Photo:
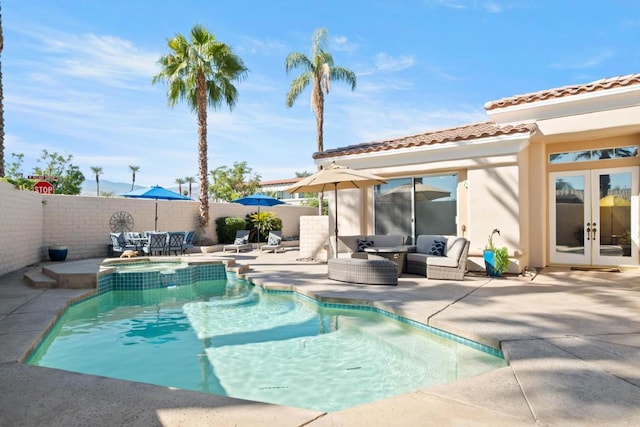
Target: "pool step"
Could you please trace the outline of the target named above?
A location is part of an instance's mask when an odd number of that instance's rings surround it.
[[[97,277],[96,272],[70,271],[62,271],[58,270],[53,266],[46,266],[42,268],[43,274],[55,280],[58,288],[73,289],[80,289],[87,288],[91,289],[97,287]]]
[[[93,289],[97,287],[97,267],[99,261],[88,260],[83,262],[69,263],[53,263],[26,271],[23,276],[24,280],[31,286],[35,288],[55,288],[78,289]]]

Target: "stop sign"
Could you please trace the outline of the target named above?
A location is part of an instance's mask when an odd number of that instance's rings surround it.
[[[39,181],[34,185],[33,190],[39,193],[44,194],[54,194],[54,188],[52,184],[46,181]]]

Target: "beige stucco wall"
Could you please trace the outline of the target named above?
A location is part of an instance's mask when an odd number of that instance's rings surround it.
[[[14,186],[0,180],[0,275],[37,262],[41,259],[41,251],[43,236],[43,209],[42,198],[38,193],[15,190]]]
[[[134,219],[134,231],[145,231],[154,230],[155,200],[57,195],[42,195],[38,193],[16,190],[13,185],[0,180],[0,275],[47,259],[47,246],[58,244],[68,246],[68,260],[106,256],[109,242],[110,218],[116,211],[127,211]],[[224,216],[238,216],[244,218],[246,214],[257,211],[257,207],[228,203],[210,203],[210,223],[206,230],[200,230],[198,226],[199,203],[195,201],[158,201],[158,230],[169,231],[195,230],[216,243],[215,219]],[[282,219],[284,237],[298,237],[300,229],[300,216],[317,214],[317,208],[283,205],[260,209],[272,211]]]
[[[300,258],[303,259],[326,261],[328,256],[327,249],[329,234],[329,222],[327,216],[319,216],[304,216],[300,217]]]

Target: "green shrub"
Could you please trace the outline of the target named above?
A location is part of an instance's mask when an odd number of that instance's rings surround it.
[[[266,211],[260,211],[252,214],[248,214],[246,220],[247,228],[251,230],[250,235],[250,241],[256,241],[256,233],[259,233],[259,241],[266,241],[270,231],[278,230],[282,230],[282,221],[274,212]]]
[[[216,231],[219,243],[225,244],[229,243],[233,243],[237,231],[246,229],[246,223],[244,219],[240,217],[220,217],[216,219]]]

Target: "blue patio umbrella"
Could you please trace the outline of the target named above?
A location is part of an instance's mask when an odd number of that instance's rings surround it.
[[[237,203],[248,206],[258,206],[258,214],[260,211],[260,206],[272,206],[276,205],[285,204],[285,202],[269,196],[265,195],[261,193],[255,193],[255,194],[243,197],[232,201],[233,203]]]
[[[155,226],[154,228],[157,232],[158,206],[157,200],[190,200],[192,199],[157,185],[149,188],[144,188],[131,191],[120,195],[124,197],[137,198],[154,199],[156,200],[155,211]]]

